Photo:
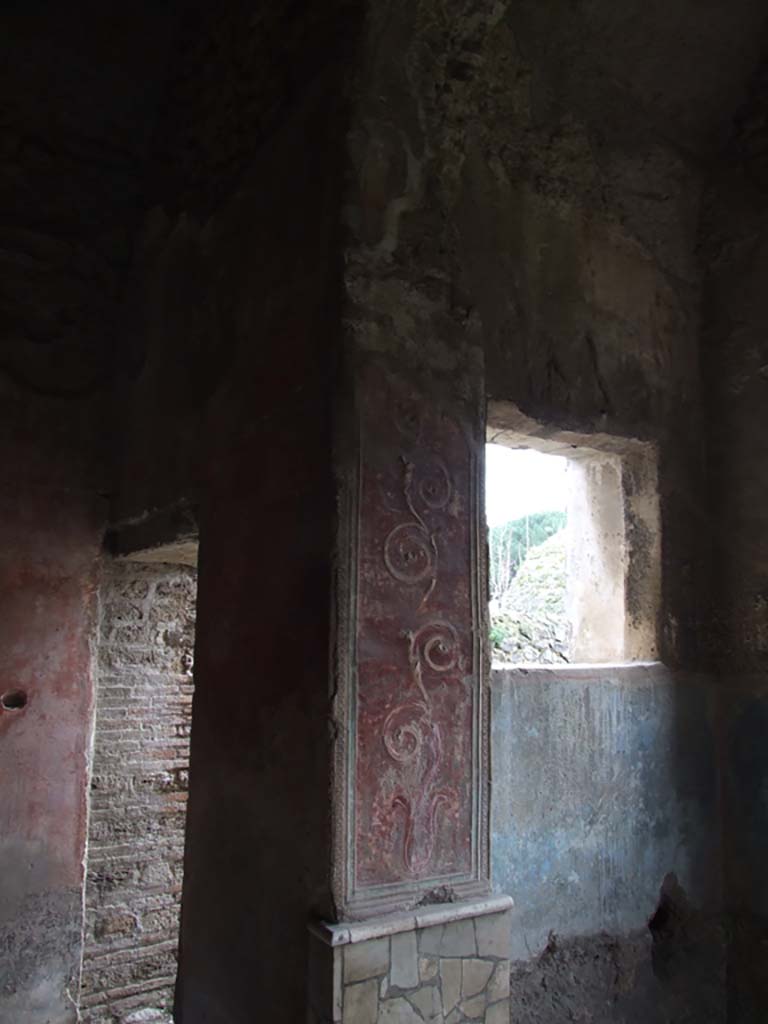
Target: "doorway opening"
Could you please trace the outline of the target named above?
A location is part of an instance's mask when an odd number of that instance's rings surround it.
[[[197,580],[196,544],[181,563],[161,560],[179,555],[176,550],[122,558],[105,558],[101,582],[96,713],[91,772],[84,945],[80,1008],[83,1024],[170,1024],[176,976],[189,766]]]

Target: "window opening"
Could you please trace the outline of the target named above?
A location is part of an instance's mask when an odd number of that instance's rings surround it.
[[[658,613],[660,594],[660,530],[655,447],[645,442],[606,435],[580,435],[534,422],[508,403],[491,403],[489,410],[489,443],[486,447],[486,514],[488,526],[490,644],[493,663],[505,665],[536,664],[610,663],[654,659],[657,655]]]
[[[530,663],[561,664],[571,661],[571,628],[567,606],[567,459],[529,449],[514,449],[489,443],[486,450],[486,513],[488,522],[491,642],[493,659],[505,663]]]

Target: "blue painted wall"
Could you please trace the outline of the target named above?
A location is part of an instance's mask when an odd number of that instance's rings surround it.
[[[495,891],[513,896],[513,958],[523,960],[541,951],[551,930],[561,937],[628,932],[644,927],[657,906],[664,876],[673,871],[693,904],[717,910],[720,903],[718,788],[715,721],[717,708],[715,688],[705,677],[673,674],[660,664],[566,669],[502,670],[492,672],[492,868]]]

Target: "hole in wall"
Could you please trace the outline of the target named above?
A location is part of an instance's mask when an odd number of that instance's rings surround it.
[[[27,694],[22,690],[18,689],[15,689],[4,692],[0,697],[0,706],[5,710],[21,710],[26,706],[28,699]]]

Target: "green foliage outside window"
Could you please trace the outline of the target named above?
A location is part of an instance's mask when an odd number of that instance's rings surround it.
[[[493,660],[511,663],[560,663],[568,661],[570,629],[566,613],[566,513],[558,511],[533,514],[489,529],[491,643]]]

